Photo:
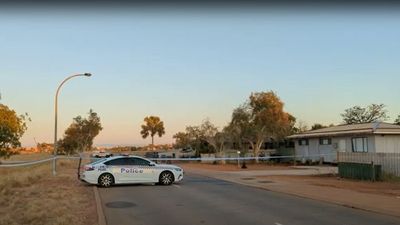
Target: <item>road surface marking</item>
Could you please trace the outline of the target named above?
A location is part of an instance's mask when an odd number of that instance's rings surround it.
[[[276,222],[275,225],[283,225],[281,224]]]

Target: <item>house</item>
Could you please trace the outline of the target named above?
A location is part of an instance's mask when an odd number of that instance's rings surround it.
[[[382,122],[375,122],[373,123],[369,123],[345,125],[334,126],[332,127],[309,131],[299,134],[292,135],[287,138],[295,140],[295,152],[297,159],[317,161],[322,157],[325,162],[337,162],[337,152],[357,152],[384,153],[400,153],[400,126]]]

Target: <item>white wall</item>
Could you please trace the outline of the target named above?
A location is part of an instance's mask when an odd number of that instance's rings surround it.
[[[348,136],[344,137],[334,137],[332,140],[333,147],[335,145],[337,145],[337,151],[352,152],[352,138],[354,137]],[[353,136],[356,137],[367,137],[368,143],[368,152],[375,152],[375,136],[371,135],[360,135],[358,136]]]
[[[309,140],[309,145],[300,145],[298,144],[298,140],[295,141],[295,150],[296,156],[298,160],[302,160],[303,158],[306,160],[319,161],[321,156],[319,155],[324,154],[325,154],[324,159],[324,161],[329,162],[334,162],[336,159],[336,152],[332,145],[320,145],[319,142],[319,138],[312,138],[307,140]],[[326,156],[326,154],[331,154],[333,153],[335,155]]]
[[[309,146],[300,146],[297,139],[295,142],[295,150],[297,158],[301,160],[302,158],[306,159],[310,159],[316,161],[320,159],[320,157],[315,155],[323,155],[325,162],[337,162],[337,151],[352,152],[352,136],[346,136],[342,137],[332,137],[332,145],[319,145],[319,138],[309,138]],[[368,137],[368,152],[374,153],[377,148],[375,145],[375,135],[361,135],[356,137]],[[393,146],[397,146],[398,152],[400,152],[399,147],[400,149],[400,136],[394,141],[387,141],[386,145]]]
[[[298,160],[301,160],[303,158],[307,159],[309,155],[309,146],[307,145],[299,145],[298,140],[295,140],[295,153]]]
[[[400,153],[400,135],[377,135],[375,136],[376,152],[391,153]]]

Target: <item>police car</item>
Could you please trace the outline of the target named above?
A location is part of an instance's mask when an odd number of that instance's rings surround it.
[[[165,165],[159,164],[138,156],[116,156],[108,158],[102,159],[87,165],[83,166],[80,172],[80,179],[91,184],[96,184],[104,187],[108,187],[114,184],[123,184],[146,183],[158,183],[164,185],[169,185],[175,182],[182,181],[184,172],[182,168],[174,165]]]

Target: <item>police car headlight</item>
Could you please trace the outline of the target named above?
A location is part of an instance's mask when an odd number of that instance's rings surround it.
[[[174,168],[175,171],[181,172],[183,170],[179,168]]]

